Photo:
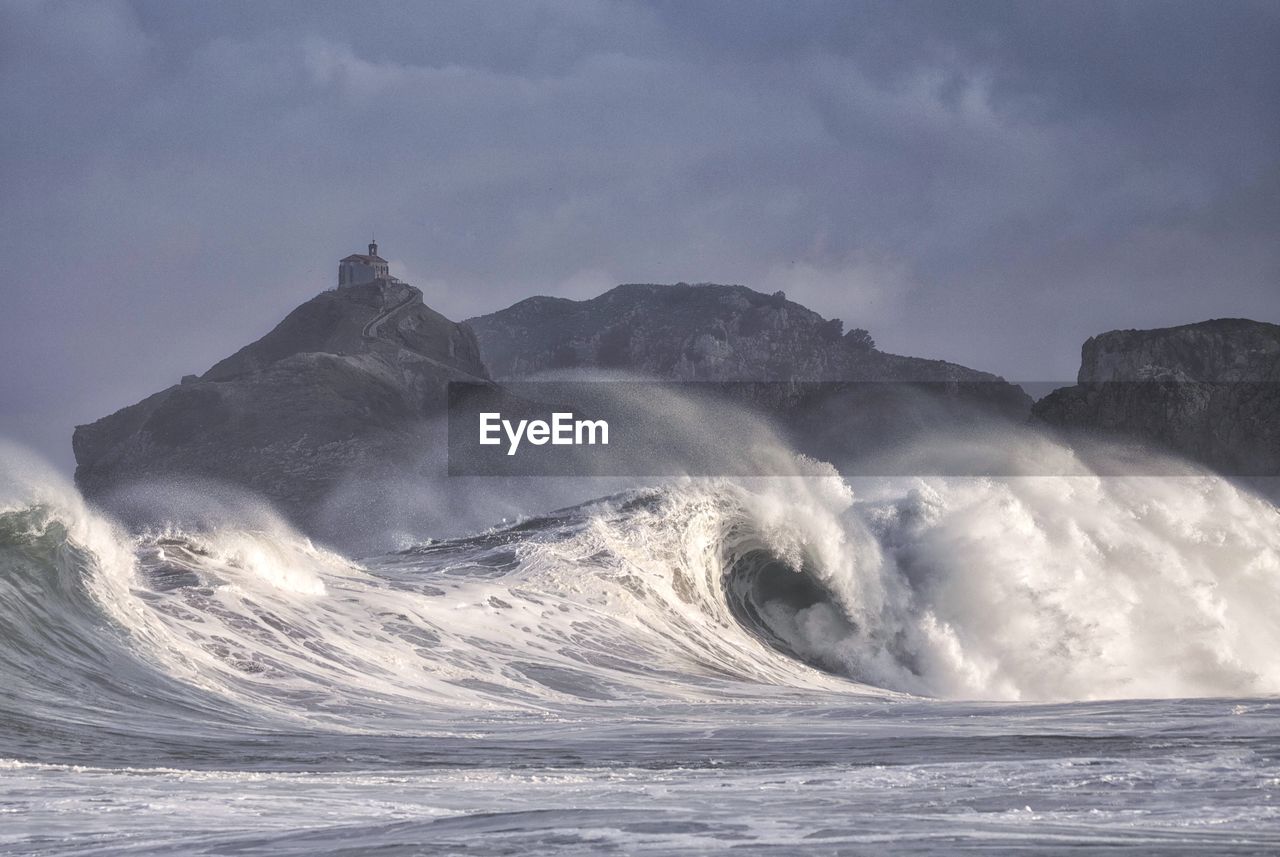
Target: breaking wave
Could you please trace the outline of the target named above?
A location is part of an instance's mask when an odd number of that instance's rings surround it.
[[[0,504],[0,672],[7,688],[0,715],[11,720],[91,724],[154,734],[249,723],[419,734],[468,710],[480,718],[545,717],[615,703],[790,698],[799,693],[1025,700],[1262,695],[1280,693],[1280,526],[1276,507],[1222,479],[1201,474],[1154,478],[1054,477],[850,480],[817,463],[810,476],[759,480],[688,480],[607,498],[510,527],[356,562],[316,546],[280,523],[127,533],[82,504],[73,490],[48,473],[9,480]]]

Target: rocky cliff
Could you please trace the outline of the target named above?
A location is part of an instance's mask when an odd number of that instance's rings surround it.
[[[316,502],[349,472],[387,466],[414,453],[424,421],[444,409],[447,381],[488,379],[473,332],[424,306],[419,290],[398,282],[377,281],[325,292],[295,309],[272,331],[206,371],[91,424],[77,427],[73,437],[77,481],[86,495],[95,498],[132,483],[156,477],[204,477],[249,488],[271,499],[284,511],[303,523]]]
[[[578,301],[546,297],[530,298],[501,311],[468,320],[479,340],[486,364],[498,379],[524,378],[547,370],[614,369],[649,377],[681,381],[758,383],[714,385],[714,392],[771,416],[795,449],[839,464],[850,473],[875,458],[939,434],[971,432],[993,419],[1022,422],[1029,415],[1031,400],[1021,389],[994,375],[944,361],[895,355],[879,351],[865,329],[844,330],[840,319],[827,319],[778,293],[767,295],[739,285],[621,285],[594,299]]]
[[[468,320],[480,342],[486,364],[496,378],[518,378],[545,370],[583,367],[620,369],[660,378],[713,381],[1000,381],[996,376],[943,361],[900,356],[879,351],[865,330],[844,331],[840,319],[829,320],[780,294],[766,295],[739,285],[677,285],[623,284],[593,299],[581,301],[535,296],[498,312]]]
[[[1183,455],[1223,471],[1243,475],[1280,475],[1280,326],[1243,319],[1219,319],[1170,328],[1150,330],[1118,330],[1092,337],[1084,343],[1077,385],[1052,392],[1033,407],[1034,416],[1052,426],[1069,430],[1115,434]]]

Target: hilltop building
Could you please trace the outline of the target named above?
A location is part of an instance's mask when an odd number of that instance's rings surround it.
[[[387,260],[378,255],[378,246],[375,239],[368,246],[368,254],[353,254],[341,259],[339,264],[338,287],[356,285],[377,280],[395,280],[389,274],[389,264]]]

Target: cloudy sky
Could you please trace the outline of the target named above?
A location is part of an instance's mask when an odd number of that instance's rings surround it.
[[[208,366],[267,330],[293,306],[334,283],[337,258],[362,249],[373,229],[395,272],[423,288],[428,303],[455,319],[494,310],[534,293],[588,298],[620,282],[729,281],[775,291],[872,332],[884,349],[951,360],[1018,379],[1074,378],[1081,341],[1105,329],[1170,325],[1226,315],[1280,320],[1280,3],[1039,3],[549,2],[430,4],[415,2],[0,2],[0,251],[0,434],[31,444],[69,469],[71,430]]]

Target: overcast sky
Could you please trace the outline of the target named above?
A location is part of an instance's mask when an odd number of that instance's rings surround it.
[[[731,282],[774,291],[870,331],[887,351],[948,359],[1017,379],[1073,379],[1083,339],[1110,328],[1164,326],[1226,315],[1280,320],[1280,2],[1081,3],[614,3],[35,2],[0,0],[0,251],[0,434],[31,444],[69,470],[71,430],[208,366],[268,330],[292,307],[334,283],[338,258],[362,249],[373,229],[395,272],[422,288],[429,304],[455,319],[491,311],[535,293],[588,298],[620,282]]]

